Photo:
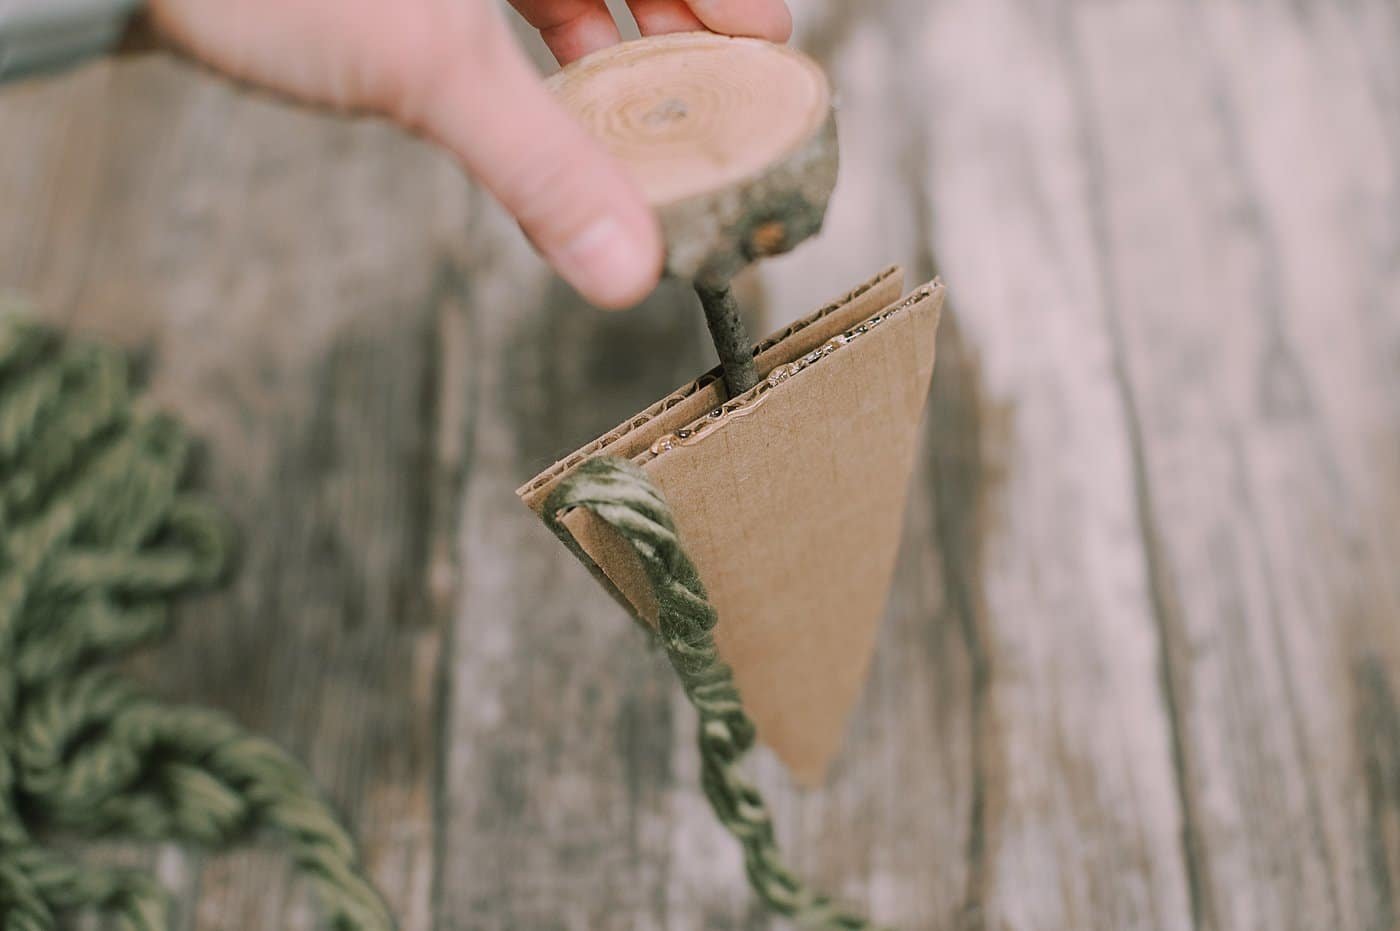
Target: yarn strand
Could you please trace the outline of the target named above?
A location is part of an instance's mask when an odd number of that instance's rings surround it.
[[[601,456],[584,463],[558,486],[544,506],[545,519],[562,539],[570,538],[559,521],[569,510],[585,509],[613,528],[637,554],[659,606],[657,634],[689,700],[699,713],[699,746],[702,786],[721,824],[743,846],[748,880],[763,903],[802,926],[843,931],[870,931],[875,927],[866,918],[840,910],[831,899],[809,888],[783,865],[770,815],[759,792],[740,772],[739,765],[756,741],[755,726],[746,713],[730,667],[717,654],[713,633],[718,617],[695,566],[682,548],[670,509],[659,490],[638,467],[622,459]]]

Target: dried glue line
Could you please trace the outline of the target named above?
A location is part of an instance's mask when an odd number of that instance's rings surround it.
[[[924,286],[899,303],[840,334],[793,362],[777,366],[749,392],[725,403],[684,428],[658,438],[649,449],[632,460],[638,465],[645,465],[674,448],[695,445],[717,432],[734,420],[749,416],[760,408],[775,388],[897,315],[931,296],[934,289]]]

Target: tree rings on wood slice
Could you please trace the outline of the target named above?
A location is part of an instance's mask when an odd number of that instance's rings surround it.
[[[647,38],[610,47],[574,63],[550,79],[555,94],[626,167],[659,214],[668,246],[667,272],[680,278],[721,283],[756,258],[786,252],[819,230],[837,177],[838,149],[830,86],[820,66],[799,52],[759,40],[690,33]]]

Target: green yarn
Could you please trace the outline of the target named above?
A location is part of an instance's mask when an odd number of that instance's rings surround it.
[[[639,468],[622,459],[602,457],[587,461],[559,485],[545,504],[545,519],[560,537],[569,538],[559,519],[575,507],[588,510],[615,530],[638,555],[659,606],[658,631],[664,648],[700,718],[699,735],[702,786],[721,823],[743,846],[749,882],[760,898],[774,910],[803,926],[858,931],[874,927],[865,919],[837,909],[830,899],[809,889],[782,864],[771,819],[760,793],[739,773],[739,764],[755,742],[755,726],[745,712],[730,668],[718,657],[712,632],[718,619],[697,571],[680,544],[673,516],[660,492]]]
[[[158,931],[167,927],[167,900],[159,886],[141,872],[81,864],[43,846],[42,834],[49,830],[222,845],[266,828],[284,837],[294,863],[319,896],[327,926],[342,931],[386,931],[394,926],[385,906],[361,873],[355,846],[300,765],[268,741],[251,736],[223,715],[203,709],[169,707],[144,696],[103,663],[163,633],[173,596],[217,583],[228,563],[228,533],[215,513],[180,489],[189,447],[177,424],[146,409],[132,393],[124,355],[114,350],[65,340],[21,314],[0,308],[0,926],[9,931],[51,931],[62,913],[83,909],[108,911],[121,931]]]

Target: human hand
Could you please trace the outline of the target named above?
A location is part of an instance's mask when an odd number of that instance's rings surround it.
[[[150,24],[158,35],[220,71],[306,103],[382,115],[444,146],[506,207],[545,258],[588,299],[603,307],[623,307],[636,303],[652,290],[660,275],[664,249],[654,215],[621,168],[552,98],[516,43],[494,0],[149,0]],[[703,29],[786,42],[792,26],[785,0],[627,0],[643,35]],[[602,0],[511,0],[563,64],[620,40],[618,29]]]

